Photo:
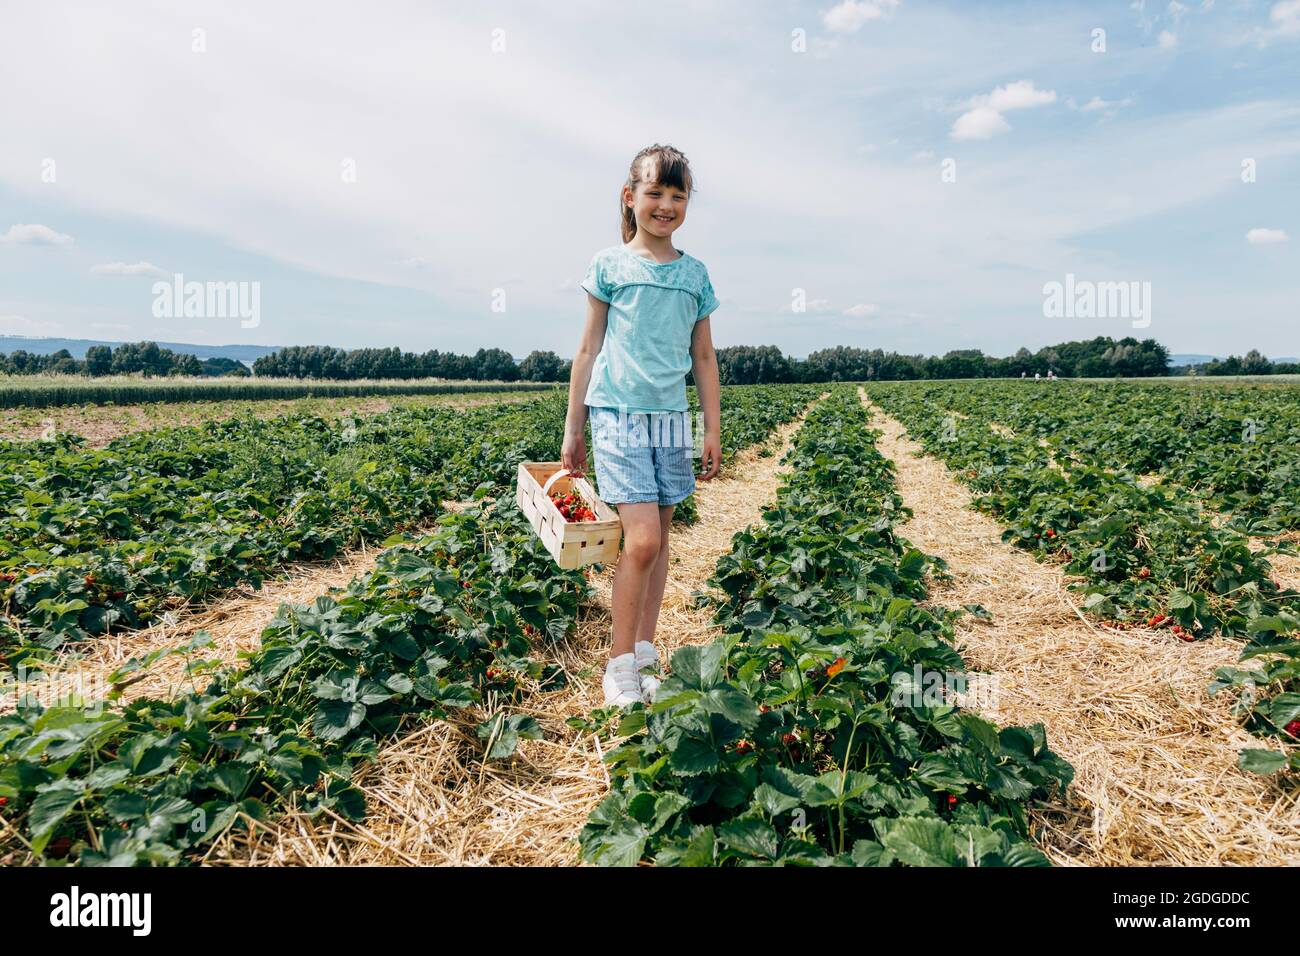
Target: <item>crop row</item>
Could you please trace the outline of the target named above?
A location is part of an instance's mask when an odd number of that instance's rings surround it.
[[[998,421],[1021,434],[1045,441],[1058,459],[1130,472],[1136,475],[1153,474],[1190,491],[1213,509],[1234,517],[1238,525],[1259,534],[1300,528],[1300,419],[1296,418],[1297,387],[1272,383],[1239,383],[1173,388],[1166,384],[1110,383],[1061,383],[1050,388],[1026,388],[1024,383],[981,383],[978,387],[953,385],[935,386],[948,408],[989,421]]]
[[[715,617],[726,633],[710,644],[677,649],[653,706],[633,705],[618,731],[628,737],[608,755],[612,791],[593,811],[579,838],[585,860],[623,866],[649,859],[660,865],[1022,865],[1048,862],[1027,838],[1026,801],[1068,785],[1073,770],[1047,747],[1042,725],[1001,729],[955,704],[949,692],[968,676],[951,640],[950,612],[922,607],[928,558],[896,537],[892,527],[907,514],[893,486],[892,467],[876,450],[865,410],[850,388],[840,387],[810,412],[786,461],[792,470],[760,525],[735,535],[732,552],[719,561],[712,582],[722,594]]]
[[[949,466],[954,476],[972,489],[975,507],[996,517],[1004,526],[1004,538],[1043,559],[1062,560],[1084,594],[1083,609],[1119,626],[1144,625],[1169,628],[1175,636],[1190,641],[1216,632],[1246,638],[1242,661],[1259,658],[1260,668],[1223,668],[1210,689],[1235,688],[1241,696],[1238,706],[1252,732],[1300,740],[1300,643],[1300,594],[1274,580],[1268,549],[1253,552],[1248,535],[1231,523],[1217,523],[1200,498],[1176,484],[1145,485],[1134,470],[1115,470],[1078,453],[1055,457],[1053,448],[1068,447],[1074,433],[1063,425],[1045,447],[1039,441],[1046,407],[1067,406],[1089,387],[1070,385],[1039,401],[1038,426],[1033,428],[1027,412],[1012,415],[1004,404],[990,402],[988,390],[927,384],[872,386],[872,398],[905,425],[910,435]],[[1242,766],[1281,769],[1286,755],[1246,750]],[[989,428],[1014,422],[1011,432]]]
[[[0,379],[0,408],[55,407],[89,404],[99,405],[110,404],[121,405],[172,402],[243,400],[280,400],[313,397],[478,393],[528,390],[547,391],[556,387],[549,383],[511,382],[371,381],[338,382],[291,379],[201,378],[121,378],[100,380],[61,376],[48,378],[17,376]]]
[[[363,539],[381,538],[414,526],[437,512],[443,499],[468,493],[479,479],[508,480],[511,465],[543,448],[538,442],[563,418],[564,397],[556,393],[531,402],[462,409],[399,409],[347,424],[307,415],[261,420],[249,417],[126,435],[100,450],[83,450],[74,436],[1,447],[0,499],[8,502],[0,517],[0,601],[10,634],[0,625],[0,654],[9,654],[12,663],[30,652],[57,648],[68,640],[149,624],[169,605],[200,600],[241,583],[260,584],[264,577],[289,561],[329,557]]]

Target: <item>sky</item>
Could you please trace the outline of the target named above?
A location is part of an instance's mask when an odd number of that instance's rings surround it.
[[[595,252],[618,243],[618,195],[633,155],[650,143],[672,144],[688,156],[697,188],[673,244],[704,262],[721,303],[710,321],[717,346],[774,344],[792,356],[839,344],[927,354],[974,347],[996,355],[1096,335],[1155,337],[1176,352],[1300,355],[1300,0],[1048,3],[894,0],[867,2],[553,3],[129,2],[110,5],[53,1],[9,6],[0,41],[0,333],[102,339],[451,350],[575,351],[586,312],[581,280]],[[237,283],[257,309],[237,315],[163,305],[155,283],[171,283]],[[1045,289],[1071,284],[1133,283],[1135,309],[1052,314]]]

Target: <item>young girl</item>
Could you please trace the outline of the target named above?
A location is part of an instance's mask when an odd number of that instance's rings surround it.
[[[653,642],[669,564],[669,528],[675,505],[694,492],[693,439],[687,414],[686,373],[692,370],[703,415],[700,480],[716,477],[721,461],[719,375],[708,319],[718,303],[703,263],[673,246],[671,237],[684,222],[693,183],[686,157],[676,149],[656,144],[638,152],[619,197],[623,244],[602,249],[593,258],[582,285],[587,293],[586,325],[573,362],[562,456],[563,467],[578,475],[586,472],[585,426],[590,413],[597,482],[602,499],[618,508],[624,535],[622,553],[615,569],[612,600],[613,640],[603,683],[606,706],[651,701],[659,681],[643,671],[656,669],[660,661]]]

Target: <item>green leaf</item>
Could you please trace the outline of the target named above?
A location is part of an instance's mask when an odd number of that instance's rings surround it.
[[[591,861],[603,866],[635,866],[642,858],[649,835],[645,826],[631,819],[623,819],[606,829],[592,850]]]
[[[762,783],[754,791],[754,803],[772,818],[801,806],[803,801],[797,796],[783,793],[768,783]]]
[[[940,819],[919,817],[906,817],[889,820],[876,820],[875,826],[883,846],[892,852],[903,863],[914,866],[961,866],[962,860],[956,849],[953,830]]]
[[[687,645],[673,652],[670,667],[671,674],[691,689],[705,691],[717,684],[724,648],[717,642],[704,645]]]
[[[726,822],[717,827],[716,834],[719,843],[742,853],[771,860],[777,857],[779,850],[779,838],[775,830],[763,820],[742,818]]]
[[[28,813],[28,821],[32,836],[32,851],[39,855],[48,844],[56,829],[81,798],[82,792],[69,789],[54,789],[41,792],[33,802]]]
[[[312,724],[313,734],[325,740],[340,740],[362,723],[367,712],[366,704],[337,700],[321,700],[313,716]]]
[[[1263,775],[1270,775],[1284,769],[1287,765],[1287,757],[1283,754],[1278,752],[1256,748],[1242,750],[1239,754],[1239,768],[1252,773]]]
[[[737,688],[728,685],[711,688],[700,699],[701,706],[710,712],[719,714],[746,729],[750,729],[757,724],[759,717],[758,707],[751,698]]]
[[[526,715],[509,715],[499,714],[480,723],[476,729],[476,735],[479,739],[492,741],[485,758],[491,760],[508,758],[514,754],[521,739],[541,739],[543,735],[541,728],[534,717]]]
[[[670,765],[674,773],[681,775],[697,775],[716,770],[719,764],[719,756],[713,746],[706,740],[683,735],[676,742],[670,751]]]

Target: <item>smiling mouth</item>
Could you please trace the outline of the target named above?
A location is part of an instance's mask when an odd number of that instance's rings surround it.
[[[669,222],[673,221],[675,217],[664,217],[657,215],[652,215],[652,218],[658,221],[665,222]]]

